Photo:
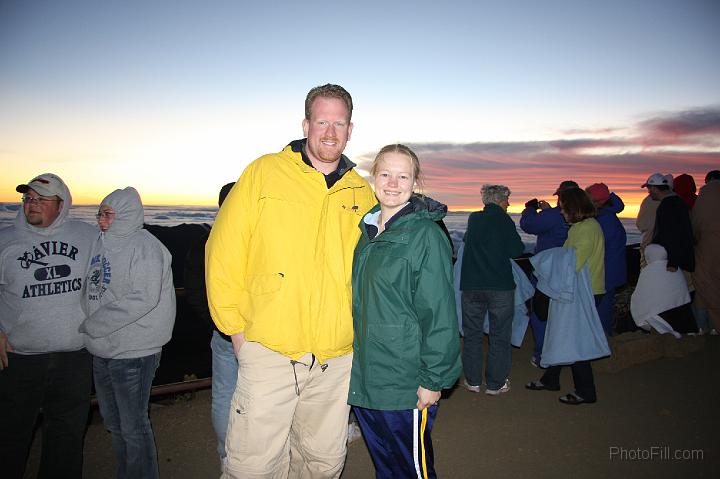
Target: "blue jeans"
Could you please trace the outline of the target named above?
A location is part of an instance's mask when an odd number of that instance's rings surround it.
[[[217,331],[213,331],[210,345],[212,350],[212,402],[211,409],[213,426],[217,439],[217,450],[222,461],[226,456],[225,443],[228,425],[231,400],[236,386],[238,371],[238,362],[231,341],[225,340]]]
[[[472,385],[478,385],[482,384],[483,368],[483,344],[484,336],[483,327],[486,313],[489,317],[489,346],[486,376],[487,389],[498,389],[502,387],[509,376],[511,364],[511,344],[512,322],[514,310],[514,290],[498,291],[488,290],[462,291],[462,313],[463,329],[465,333],[462,356],[463,369],[467,382]]]
[[[117,479],[155,479],[159,478],[156,448],[153,433],[148,415],[149,398],[152,381],[160,360],[160,352],[146,357],[123,359],[107,359],[93,356],[93,369],[97,398],[106,429],[111,433],[113,447],[117,460]]]
[[[606,293],[604,294],[597,307],[598,314],[605,333],[608,337],[613,335],[613,317],[615,298],[615,288],[607,288]]]
[[[544,341],[546,326],[547,322],[539,319],[534,311],[530,311],[530,323],[532,330],[534,341],[533,356],[538,364],[540,363]]]
[[[709,317],[708,310],[704,308],[697,306],[694,301],[691,306],[695,318],[697,327],[699,332],[701,330],[705,332],[709,331],[712,327]]]

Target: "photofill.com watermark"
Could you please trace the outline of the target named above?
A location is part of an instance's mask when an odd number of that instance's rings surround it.
[[[702,461],[704,458],[704,449],[676,449],[666,445],[656,446],[631,448],[627,448],[620,446],[609,446],[609,461]]]

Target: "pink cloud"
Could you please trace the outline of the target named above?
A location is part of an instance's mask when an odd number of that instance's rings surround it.
[[[533,142],[504,142],[457,144],[447,143],[409,144],[421,159],[425,177],[426,193],[447,204],[452,209],[481,207],[480,188],[483,183],[506,184],[513,192],[511,200],[516,206],[534,197],[550,199],[558,184],[563,180],[572,179],[584,187],[597,182],[605,182],[614,192],[638,202],[645,195],[640,186],[651,173],[657,172],[678,174],[689,173],[700,184],[706,172],[720,167],[720,149],[708,151],[707,144],[720,144],[720,109],[690,111],[644,121],[638,124],[635,136],[608,138],[559,138],[553,141]],[[661,151],[648,145],[682,145],[683,151]],[[359,165],[367,169],[374,155],[364,156]],[[604,133],[618,129],[595,130]],[[603,153],[603,151],[620,151],[620,153]]]

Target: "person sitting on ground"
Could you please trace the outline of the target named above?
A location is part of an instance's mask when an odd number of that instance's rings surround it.
[[[666,313],[682,305],[690,304],[690,297],[686,281],[683,274],[679,270],[667,271],[667,253],[661,245],[651,244],[646,247],[647,266],[641,270],[635,289],[632,294],[630,306],[633,319],[637,326],[647,330],[651,327],[662,334],[670,333],[679,338],[681,332],[686,332],[691,325],[680,322],[683,318],[677,318]]]

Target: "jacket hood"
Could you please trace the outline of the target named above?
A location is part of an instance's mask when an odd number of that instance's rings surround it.
[[[408,201],[403,208],[394,215],[386,224],[386,228],[396,221],[399,221],[406,216],[412,213],[416,213],[429,219],[436,222],[444,218],[447,212],[447,206],[429,197],[415,193],[413,193]],[[364,232],[363,224],[368,224],[376,227],[381,208],[381,204],[375,204],[363,217],[358,225]]]
[[[44,235],[49,235],[54,234],[55,230],[65,222],[69,214],[70,209],[72,205],[72,198],[69,189],[62,179],[54,175],[53,175],[62,188],[62,193],[57,195],[63,202],[60,213],[53,223],[47,227],[42,228],[28,224],[24,213],[24,209],[20,208],[14,222],[15,226],[20,229],[28,230],[32,232]],[[51,174],[46,173],[38,176],[46,176]]]
[[[431,219],[435,221],[439,220],[446,216],[448,210],[447,206],[429,197],[415,193],[413,193],[409,200],[413,212],[426,211]]]
[[[144,211],[139,194],[133,187],[125,187],[127,188],[115,190],[102,200],[101,205],[107,205],[114,209],[115,215],[113,221],[105,234],[109,236],[121,237],[129,235],[141,229],[143,225],[144,217]]]
[[[692,176],[685,174],[681,174],[673,180],[673,189],[677,195],[681,197],[689,207],[693,207],[697,197],[696,190],[696,185]]]

